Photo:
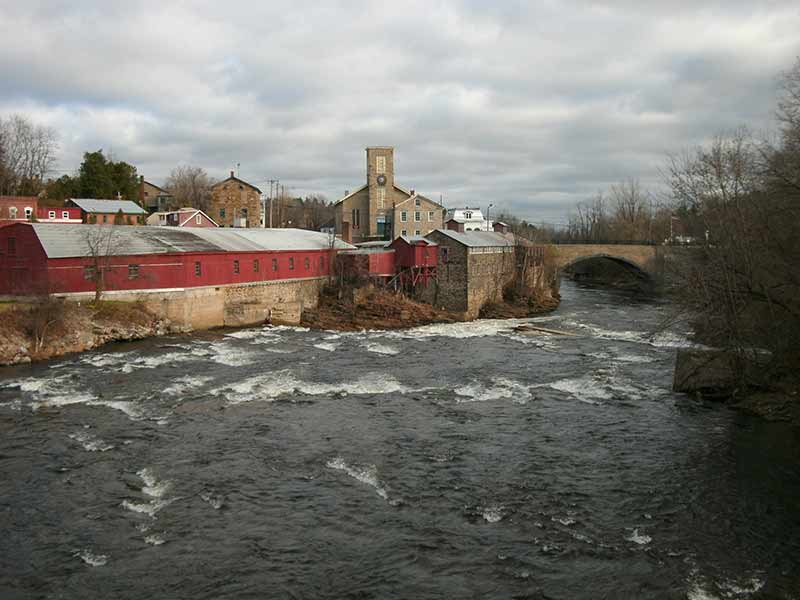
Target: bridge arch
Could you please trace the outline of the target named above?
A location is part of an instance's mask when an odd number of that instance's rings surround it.
[[[640,279],[649,281],[654,277],[651,272],[636,261],[624,256],[602,252],[592,254],[588,254],[576,256],[562,262],[559,267],[561,271],[567,271],[580,264],[606,260],[614,263],[623,267],[626,271]]]

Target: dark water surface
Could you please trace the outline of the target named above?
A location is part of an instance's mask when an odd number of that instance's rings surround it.
[[[340,334],[279,328],[165,338],[123,345],[44,364],[0,370],[0,598],[691,598],[800,598],[800,439],[787,428],[738,415],[723,406],[699,403],[669,390],[675,349],[684,339],[676,334],[649,335],[667,309],[665,304],[564,282],[562,308],[537,323],[578,333],[575,337],[527,336],[509,331],[514,322],[492,321],[426,327],[404,332]]]

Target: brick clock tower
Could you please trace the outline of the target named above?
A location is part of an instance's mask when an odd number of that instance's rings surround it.
[[[394,147],[368,147],[366,151],[367,157],[367,180],[369,195],[369,237],[383,237],[391,230],[392,204],[394,197],[394,164],[393,157]]]

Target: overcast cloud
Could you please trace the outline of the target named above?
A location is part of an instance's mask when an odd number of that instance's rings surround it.
[[[122,7],[106,1],[0,1],[0,114],[19,112],[58,129],[61,147],[58,169],[73,173],[84,151],[101,148],[137,166],[140,173],[159,185],[177,164],[199,165],[221,178],[239,162],[241,177],[264,188],[266,178],[277,177],[297,194],[322,193],[332,200],[364,183],[366,145],[395,145],[397,183],[437,199],[441,193],[447,206],[493,204],[533,220],[563,221],[572,204],[626,176],[638,177],[645,186],[655,187],[666,153],[705,141],[719,131],[747,124],[755,130],[769,128],[778,72],[789,68],[800,51],[800,2],[662,2],[660,7],[633,0],[612,3],[495,1],[429,2],[217,2],[126,1]]]

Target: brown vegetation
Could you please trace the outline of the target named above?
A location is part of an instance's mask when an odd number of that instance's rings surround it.
[[[146,310],[142,304],[124,302],[76,303],[46,297],[32,302],[6,305],[0,325],[0,365],[22,363],[50,358],[72,352],[80,352],[114,341],[133,340],[168,333],[169,323]]]
[[[402,294],[375,287],[347,288],[342,291],[333,286],[328,286],[323,290],[318,307],[314,310],[306,309],[303,314],[302,325],[312,328],[351,331],[367,329],[400,329],[434,323],[459,321],[458,315],[442,310],[437,309],[428,304],[413,301]]]

